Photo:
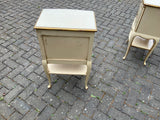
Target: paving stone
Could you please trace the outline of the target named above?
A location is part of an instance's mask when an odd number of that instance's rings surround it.
[[[37,89],[37,85],[34,83],[33,83],[29,85],[19,96],[23,99],[25,100],[26,99]]]
[[[153,97],[154,98],[160,101],[160,92],[158,92],[160,89],[160,87],[157,85],[153,85],[152,95]]]
[[[22,75],[27,76],[34,71],[37,67],[37,65],[33,64],[29,65],[23,72],[21,72]]]
[[[66,104],[61,104],[61,105],[54,114],[51,118],[53,120],[61,120],[67,117],[66,116],[66,115],[69,109],[69,106]]]
[[[11,102],[11,105],[15,107],[13,108],[17,108],[15,109],[20,112],[20,113],[24,115],[25,114],[31,109],[31,107],[23,101],[18,98],[15,99],[15,100]]]
[[[32,95],[27,99],[27,103],[33,106],[35,106],[33,107],[39,111],[43,111],[42,110],[46,105],[46,103],[39,98],[34,95]]]
[[[60,79],[56,80],[58,79],[55,80],[58,81],[54,84],[51,85],[53,86],[49,89],[49,93],[50,92],[55,95],[55,93],[56,95],[58,91],[65,85],[65,81]]]
[[[40,85],[45,79],[38,75],[34,73],[31,73],[28,77],[29,80],[33,81],[37,84]]]
[[[1,74],[0,79],[1,79],[7,75],[8,73],[12,71],[12,69],[8,67],[7,67],[1,71]]]
[[[29,61],[21,57],[20,57],[15,61],[18,63],[22,65],[26,68],[30,63]]]
[[[9,91],[9,90],[3,87],[1,88],[0,86],[0,97],[2,97],[6,95]]]
[[[96,109],[98,104],[99,104],[99,100],[97,98],[93,98],[88,102],[87,103],[84,108],[83,113],[90,117],[93,115]]]
[[[53,95],[47,92],[47,94],[46,92],[42,98],[43,100],[50,104],[50,105],[56,107],[54,108],[58,108],[60,104],[60,99]]]
[[[150,115],[154,117],[158,115],[158,110],[156,110],[142,102],[138,102],[138,106],[137,107],[138,111],[142,112],[141,113],[146,115]]]
[[[4,64],[5,64],[9,67],[13,69],[17,67],[18,65],[15,61],[8,59],[5,61],[4,60]]]
[[[30,83],[32,81],[30,81],[23,76],[21,75],[19,75],[15,77],[14,80],[15,81],[24,87],[27,87]]]
[[[136,119],[139,120],[145,119],[145,115],[143,114],[139,111],[138,111],[135,109],[131,107],[129,107],[126,105],[124,105],[123,109],[122,109],[124,113],[125,113],[131,116],[131,117]]]
[[[157,77],[150,75],[146,75],[147,80],[148,80],[158,85],[160,85],[160,80],[158,79],[157,78]]]
[[[88,117],[82,114],[81,114],[79,118],[77,119],[82,120],[90,120],[92,119]]]
[[[6,118],[6,119],[9,118],[9,117],[14,111],[12,107],[8,107],[8,104],[6,103],[3,102],[5,101],[0,101],[0,106],[1,110],[0,108],[0,114]]]
[[[115,98],[114,101],[115,102],[111,105],[114,106],[117,110],[121,110],[125,102],[126,96],[127,96],[127,92],[125,91],[121,92],[117,92],[117,95],[113,98]]]
[[[93,79],[89,80],[89,84],[93,85],[93,86],[97,87],[101,79],[103,78],[101,74],[97,72],[96,72],[92,78]]]
[[[12,69],[12,73],[11,71],[7,76],[11,78],[13,78],[19,74],[20,72],[24,70],[25,69],[21,66],[16,66],[18,67],[13,70]]]
[[[41,65],[35,70],[35,74],[36,73],[39,75],[41,75],[42,72],[44,72],[43,66]]]
[[[32,49],[26,52],[24,53],[26,54],[21,55],[25,58],[28,58],[36,52],[37,50],[32,48]]]
[[[13,89],[17,84],[9,78],[7,77],[3,78],[1,81],[2,85],[9,89]]]
[[[4,98],[7,102],[8,103],[9,103],[20,93],[23,89],[21,86],[17,85],[18,86],[14,86],[16,87],[10,91]]]
[[[64,91],[64,90],[60,90],[62,91],[58,92],[57,96],[59,97],[62,102],[65,102],[71,105],[73,105],[73,104],[76,99],[76,97],[71,94]]]
[[[22,120],[33,120],[37,118],[38,114],[38,112],[34,109],[31,110],[24,116]]]
[[[100,90],[107,93],[107,94],[111,94],[109,95],[114,96],[115,95],[117,90],[110,86],[111,85],[100,83],[98,86],[99,90]]]
[[[82,114],[82,110],[84,107],[84,102],[80,100],[77,100],[74,104],[71,109],[67,114],[67,116],[71,119],[75,119],[76,120],[80,114],[81,112]]]
[[[127,98],[126,103],[130,105],[135,106],[137,102],[137,98],[138,99],[140,95],[140,91],[138,91],[134,89],[129,89],[129,93]]]
[[[76,87],[73,87],[75,88],[71,91],[71,95],[72,94],[78,98],[79,99],[86,102],[90,100],[91,99],[90,95],[83,91],[83,90]]]
[[[78,80],[79,82],[80,80],[79,79],[73,76],[72,76],[66,84],[65,83],[64,89],[65,91],[70,92],[73,88],[75,85],[76,84],[80,85],[79,84]]]
[[[47,82],[43,82],[45,83],[41,84],[41,86],[33,92],[38,96],[42,96],[48,89],[47,85],[48,87],[48,83]]]
[[[152,95],[150,99],[152,100],[149,101],[149,105],[153,107],[158,110],[160,110],[160,101],[155,100],[153,97]]]
[[[99,111],[96,111],[93,118],[95,120],[107,120],[108,118],[105,114]]]
[[[9,118],[8,120],[21,120],[23,116],[17,112],[14,112]]]
[[[37,120],[45,120],[46,119],[47,120],[51,118],[53,115],[54,117],[54,111],[55,113],[56,109],[48,105],[42,112],[38,117]]]
[[[109,107],[112,103],[113,98],[110,96],[109,97],[106,93],[106,96],[105,94],[99,105],[98,106],[98,110],[102,111],[103,113],[107,113],[107,112],[109,109]]]
[[[130,120],[130,117],[123,113],[119,111],[114,108],[111,108],[108,113],[108,115],[112,117],[113,119],[124,120]]]

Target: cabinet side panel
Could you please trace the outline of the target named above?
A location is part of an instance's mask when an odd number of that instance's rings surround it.
[[[88,55],[89,39],[88,37],[77,37],[73,36],[75,37],[65,36],[44,36],[43,38],[45,46],[47,59],[75,59],[86,60]]]

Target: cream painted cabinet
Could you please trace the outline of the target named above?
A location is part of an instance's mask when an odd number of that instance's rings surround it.
[[[127,56],[131,46],[143,49],[148,50],[148,52],[144,61],[144,65],[146,65],[146,62],[148,58],[151,54],[158,44],[160,39],[160,4],[160,0],[142,0],[142,2],[139,8],[139,9],[138,13],[133,22],[132,27],[130,32],[128,41],[128,45],[125,56],[124,55],[123,59],[126,59]]]
[[[94,37],[94,33],[97,31],[95,17],[94,12],[90,11],[77,10],[69,9],[43,9],[37,22],[34,28],[36,29],[38,39],[40,44],[42,59],[42,63],[49,82],[48,88],[52,87],[51,86],[51,83],[50,74],[58,74],[79,75],[86,75],[85,86],[86,90],[88,88],[87,84],[91,68],[92,61],[91,60],[92,48]]]

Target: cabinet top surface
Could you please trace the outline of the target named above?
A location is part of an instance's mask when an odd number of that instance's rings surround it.
[[[160,0],[143,0],[144,4],[147,5],[155,7],[160,7]]]
[[[97,31],[96,24],[95,16],[93,11],[76,10],[70,9],[43,9],[39,17],[37,22],[34,27],[36,29],[46,29],[61,30],[65,30],[82,31]]]

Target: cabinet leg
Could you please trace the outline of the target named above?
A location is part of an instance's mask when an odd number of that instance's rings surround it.
[[[88,61],[87,64],[87,73],[85,83],[85,89],[88,89],[88,84],[87,86],[89,78],[89,77],[91,70],[91,61]]]
[[[48,87],[49,88],[51,88],[51,79],[50,74],[49,74],[46,60],[42,60],[42,64],[44,68],[44,70],[48,79],[49,84]]]
[[[150,51],[148,52],[146,57],[144,61],[144,65],[146,65],[146,62],[148,58],[151,54],[156,46],[157,46],[158,42],[155,42],[154,46],[150,49],[152,50],[148,50]],[[159,40],[154,40],[157,41]]]

